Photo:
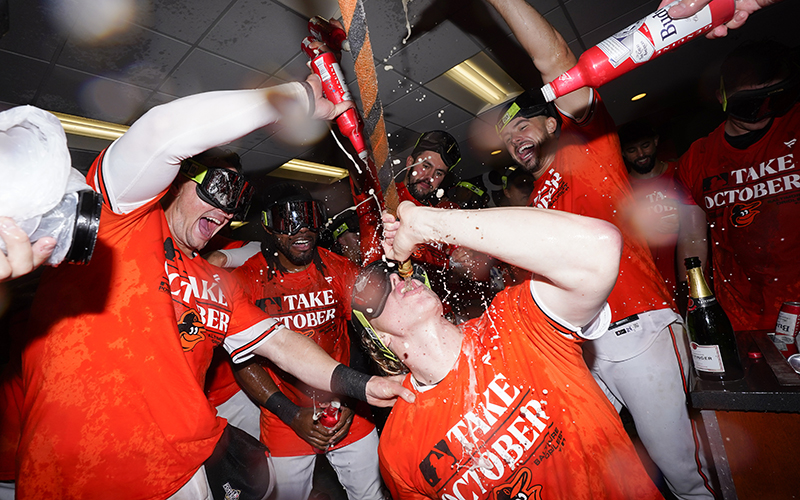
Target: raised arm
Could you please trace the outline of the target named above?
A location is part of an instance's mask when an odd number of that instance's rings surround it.
[[[102,181],[110,198],[109,203],[116,213],[126,213],[132,211],[158,195],[168,187],[177,174],[181,161],[213,147],[226,144],[264,126],[288,116],[299,118],[332,119],[353,104],[349,101],[335,106],[323,98],[319,77],[311,74],[306,82],[285,84],[263,89],[210,92],[186,97],[153,108],[134,123],[128,131],[109,148],[104,161]]]
[[[517,39],[533,60],[534,65],[541,75],[543,82],[547,84],[577,64],[577,59],[561,35],[543,16],[524,0],[487,0],[500,14],[509,26]],[[583,117],[588,109],[591,89],[583,88],[579,90],[556,99],[555,103],[562,110],[574,117],[579,119]]]
[[[592,319],[603,305],[617,278],[622,245],[621,235],[613,225],[604,221],[559,211],[522,207],[515,207],[475,210],[443,210],[417,206],[405,201],[398,208],[399,223],[390,214],[384,217],[387,256],[401,261],[407,258],[415,245],[437,241],[467,247],[490,255],[508,263],[534,273],[534,286],[539,297],[552,312],[577,326],[582,326]]]

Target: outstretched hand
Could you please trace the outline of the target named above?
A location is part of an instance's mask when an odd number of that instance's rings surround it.
[[[7,255],[0,251],[0,282],[19,277],[34,270],[48,259],[54,250],[56,242],[53,237],[44,237],[32,244],[24,231],[18,227],[12,219],[5,217],[0,217],[0,236],[5,244]]]
[[[736,29],[742,26],[751,14],[765,7],[779,2],[781,0],[736,0],[735,12],[733,18],[728,22],[722,25],[716,27],[705,36],[710,39],[723,37],[727,35],[729,29]],[[685,18],[693,15],[699,11],[708,4],[711,0],[682,0],[681,2],[670,8],[668,12],[670,16],[675,19]],[[663,0],[658,8],[662,8],[674,0]]]
[[[367,383],[367,403],[374,406],[381,407],[388,407],[393,406],[399,396],[408,403],[413,404],[416,397],[413,392],[402,386],[402,381],[405,377],[399,374],[398,376],[386,377],[373,376]]]

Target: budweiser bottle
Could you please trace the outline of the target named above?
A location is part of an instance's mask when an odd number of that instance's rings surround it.
[[[736,340],[730,321],[710,290],[704,278],[699,257],[689,257],[685,261],[690,290],[686,323],[690,341],[690,348],[695,370],[700,379],[716,381],[729,381],[743,378],[744,372],[739,356]]]
[[[310,37],[306,37],[301,44],[302,49],[311,59],[311,70],[320,77],[325,97],[335,104],[353,100],[335,55],[331,52],[318,53],[312,49],[311,44],[315,41]],[[357,112],[354,108],[350,108],[336,118],[336,122],[342,134],[348,138],[362,161],[367,162],[368,152],[363,134],[363,125]]]
[[[642,64],[730,20],[735,13],[734,0],[713,0],[692,17],[676,20],[671,18],[667,10],[678,1],[673,2],[603,41],[583,53],[574,67],[551,82],[543,86],[541,90],[546,100],[551,101],[555,99],[585,86],[598,87],[616,78]]]

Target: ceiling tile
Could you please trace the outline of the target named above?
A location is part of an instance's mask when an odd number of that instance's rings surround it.
[[[40,96],[35,105],[49,110],[62,112],[120,124],[129,124],[132,119],[138,116],[143,105],[150,93],[145,89],[109,79],[98,77],[68,68],[56,66],[47,81],[42,87]]]
[[[416,82],[426,83],[458,64],[480,52],[480,47],[467,35],[449,21],[445,21],[432,30],[423,34],[394,55],[388,58],[387,63]]]
[[[421,87],[420,87],[392,103],[384,106],[384,114],[387,119],[395,123],[408,125],[444,108],[447,102],[436,94]]]
[[[184,43],[129,23],[127,31],[114,37],[113,41],[92,45],[79,45],[71,41],[67,42],[57,61],[60,65],[90,73],[106,76],[113,79],[155,90],[191,47]]]
[[[46,9],[41,2],[29,0],[9,0],[10,29],[0,40],[0,50],[6,50],[45,60],[50,61],[57,48],[63,41],[64,37],[55,31],[51,25]]]
[[[0,101],[5,101],[17,104],[24,104],[31,103],[47,71],[48,64],[31,58],[6,52],[0,51],[0,68],[13,68],[12,71],[0,71]]]
[[[203,40],[199,45],[207,50],[267,73],[273,74],[298,54],[301,41],[308,33],[306,20],[282,5],[262,0],[240,0],[226,13],[223,18]]]
[[[618,28],[608,32],[607,37],[657,9],[660,0],[648,0],[644,2],[640,0],[605,0],[601,2],[571,2],[565,5],[568,12],[581,36],[602,26],[619,19]],[[643,14],[632,14],[631,12],[643,12]]]
[[[164,91],[177,96],[184,96],[206,91],[256,88],[270,76],[256,71],[202,50],[195,48],[174,72],[162,87]]]
[[[419,87],[416,83],[396,71],[394,71],[390,65],[381,64],[376,67],[376,71],[378,83],[378,93],[382,103],[385,106],[405,96]]]
[[[426,131],[435,130],[442,130],[449,131],[456,126],[470,121],[474,116],[453,104],[447,104],[438,110],[409,125],[408,128],[417,131],[421,133]]]
[[[166,0],[153,0],[142,2],[135,2],[136,12],[135,22],[159,32],[193,44],[221,14],[228,5],[228,1],[167,0]]]

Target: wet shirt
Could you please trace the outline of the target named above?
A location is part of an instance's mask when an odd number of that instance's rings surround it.
[[[623,235],[624,245],[617,282],[608,299],[614,322],[642,312],[675,307],[671,295],[654,263],[645,239],[624,215],[623,208],[631,205],[631,190],[621,153],[615,125],[595,91],[591,110],[580,123],[564,114],[557,153],[552,164],[536,182],[528,204],[533,207],[554,209],[605,220],[617,226]]]
[[[267,263],[260,251],[232,273],[242,285],[249,300],[288,328],[308,336],[336,360],[346,365],[350,362],[350,341],[347,322],[350,318],[352,289],[358,269],[352,262],[323,248],[317,247],[324,269],[322,273],[313,262],[306,270],[293,273],[278,273],[268,280]],[[313,454],[315,449],[298,436],[294,431],[271,412],[261,408],[261,440],[268,445],[273,456],[296,456]],[[265,366],[282,392],[295,403],[304,407],[312,407],[316,403],[330,401],[333,396],[329,393],[310,388],[266,361]],[[332,449],[345,446],[366,436],[375,426],[366,418],[368,411],[365,405],[359,405],[348,435]]]
[[[710,230],[715,294],[737,330],[774,329],[779,309],[783,302],[800,300],[800,261],[797,256],[800,245],[800,234],[797,223],[800,218],[800,171],[797,167],[800,150],[800,104],[796,104],[786,115],[776,118],[765,135],[745,150],[735,149],[724,139],[724,123],[706,137],[696,141],[680,159],[679,180],[691,194],[685,201],[699,206],[705,211]]]
[[[26,395],[22,415],[24,424],[19,449],[18,498],[90,499],[95,498],[165,498],[179,489],[212,453],[225,425],[203,394],[203,381],[215,347],[223,344],[235,359],[244,359],[283,326],[246,301],[241,289],[227,276],[201,258],[184,255],[174,246],[163,210],[157,198],[126,214],[113,213],[107,203],[103,206],[97,244],[89,266],[60,266],[45,273],[31,313],[32,340],[23,353],[23,381]],[[95,162],[89,177],[95,189],[103,191],[102,155]],[[91,180],[95,172],[101,184]]]
[[[405,385],[416,393],[415,404],[397,401],[383,431],[379,451],[382,474],[393,498],[490,499],[532,498],[553,499],[644,499],[661,497],[645,471],[614,410],[586,368],[577,331],[543,312],[533,299],[528,282],[500,291],[490,308],[481,317],[464,324],[461,353],[454,367],[438,385],[420,389],[407,377]],[[602,333],[607,327],[608,311],[604,321],[599,319],[591,329]]]
[[[681,186],[676,179],[677,162],[669,162],[666,169],[660,176],[644,179],[629,177],[633,193],[633,206],[628,214],[634,226],[645,236],[657,268],[666,282],[668,290],[675,294],[677,284],[675,255],[678,236],[679,222],[678,208],[684,196]],[[680,271],[684,270],[681,263]]]

